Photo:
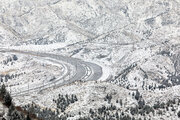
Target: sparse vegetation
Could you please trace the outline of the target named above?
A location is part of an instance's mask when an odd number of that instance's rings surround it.
[[[53,102],[55,102],[57,106],[57,108],[59,108],[63,113],[67,107],[71,104],[76,102],[77,100],[78,102],[77,96],[73,94],[71,95],[66,95],[68,94],[64,95],[59,94],[57,99],[55,101],[53,98]]]

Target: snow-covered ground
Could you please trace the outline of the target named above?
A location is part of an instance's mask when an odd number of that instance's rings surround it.
[[[27,45],[15,46],[3,47],[1,48],[11,49],[25,51],[30,51],[43,52],[47,52],[52,51],[56,49],[65,47],[67,44],[63,43],[52,43],[54,44],[44,45]]]
[[[38,84],[42,85],[45,79],[46,82],[55,77],[60,78],[70,71],[71,75],[65,80],[70,80],[76,72],[76,67],[66,62],[59,61],[30,56],[13,53],[3,53],[3,49],[16,50],[24,52],[38,52],[39,54],[48,53],[65,56],[71,58],[75,58],[101,66],[103,75],[97,81],[85,82],[83,81],[65,85],[57,88],[52,88],[22,97],[17,97],[13,100],[17,105],[21,105],[35,101],[41,106],[56,109],[56,107],[51,100],[57,98],[58,93],[65,94],[76,94],[80,101],[69,106],[65,113],[75,113],[77,118],[79,110],[88,115],[89,108],[97,109],[100,105],[107,105],[103,100],[106,94],[112,94],[115,102],[117,98],[121,98],[128,103],[123,109],[137,105],[138,100],[132,99],[132,93],[138,90],[147,104],[153,106],[157,101],[164,102],[175,99],[180,99],[179,93],[180,77],[180,10],[180,4],[179,0],[147,0],[149,1],[140,0],[74,0],[0,0],[0,48],[2,51],[0,58],[0,63],[1,82],[5,82],[9,90],[14,91],[21,86],[27,87]],[[164,119],[168,119],[177,120],[177,112],[180,110],[178,105],[173,106],[177,109],[175,112],[162,109],[164,115],[160,116],[150,114],[146,116],[155,120]],[[84,64],[85,72],[84,69],[80,73],[86,72],[85,79],[91,73],[90,68]],[[12,60],[14,54],[18,56],[18,60]],[[13,78],[9,80],[9,76],[4,76],[8,74]],[[65,70],[63,66],[69,66]],[[137,118],[140,116],[134,116]]]

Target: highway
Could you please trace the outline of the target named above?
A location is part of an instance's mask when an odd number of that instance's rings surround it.
[[[48,59],[50,59],[52,63],[53,62],[57,63],[62,64],[62,62],[67,63],[67,64],[64,64],[64,68],[67,68],[67,72],[65,75],[61,76],[56,76],[57,79],[47,82],[42,85],[42,84],[37,85],[32,87],[32,86],[21,89],[21,91],[17,92],[12,92],[11,95],[14,96],[19,96],[27,94],[31,92],[38,92],[51,87],[59,87],[70,84],[76,81],[95,81],[99,79],[102,75],[102,67],[96,64],[89,62],[84,61],[80,59],[75,58],[61,55],[57,55],[49,53],[29,52],[31,51],[27,52],[14,50],[1,49],[0,52],[7,52],[15,54],[16,52],[17,54],[30,55],[35,57],[39,57],[47,60]],[[71,67],[67,65],[68,63],[69,64],[75,68],[73,76],[71,73],[72,72],[70,68]]]

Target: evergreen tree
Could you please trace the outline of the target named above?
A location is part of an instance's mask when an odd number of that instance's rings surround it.
[[[12,102],[12,98],[8,92],[7,92],[4,97],[4,101],[7,106],[11,106]]]
[[[8,110],[8,114],[10,117],[12,113],[15,109],[14,105],[11,104]]]
[[[119,101],[121,106],[122,106],[123,102],[122,104],[122,99],[119,100],[121,101]]]
[[[139,100],[140,96],[140,94],[138,90],[136,92],[135,99],[138,100]]]
[[[17,56],[15,55],[13,55],[13,60],[16,60],[14,61],[18,60]]]
[[[180,119],[180,110],[177,114]]]
[[[31,120],[30,115],[29,117],[29,112],[26,118],[26,120]]]
[[[4,97],[4,96],[6,93],[6,88],[4,84],[3,84],[0,89],[0,95]]]

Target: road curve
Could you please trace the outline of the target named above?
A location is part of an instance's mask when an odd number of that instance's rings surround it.
[[[30,51],[28,52],[13,50],[2,49],[0,52],[5,52],[16,53],[21,54],[34,56],[44,58],[48,58],[56,60],[57,62],[60,61],[60,62],[62,61],[70,64],[76,68],[75,74],[67,80],[62,82],[62,81],[64,78],[64,77],[55,80],[44,85],[40,85],[36,87],[29,89],[27,89],[17,93],[13,93],[12,96],[18,96],[26,94],[30,92],[33,92],[49,88],[50,87],[59,87],[61,86],[70,84],[76,81],[90,81],[94,80],[95,81],[99,79],[102,75],[102,67],[99,66],[99,65],[92,63],[80,60],[80,59],[70,57],[61,55],[57,55],[49,53],[44,53],[34,52]]]

